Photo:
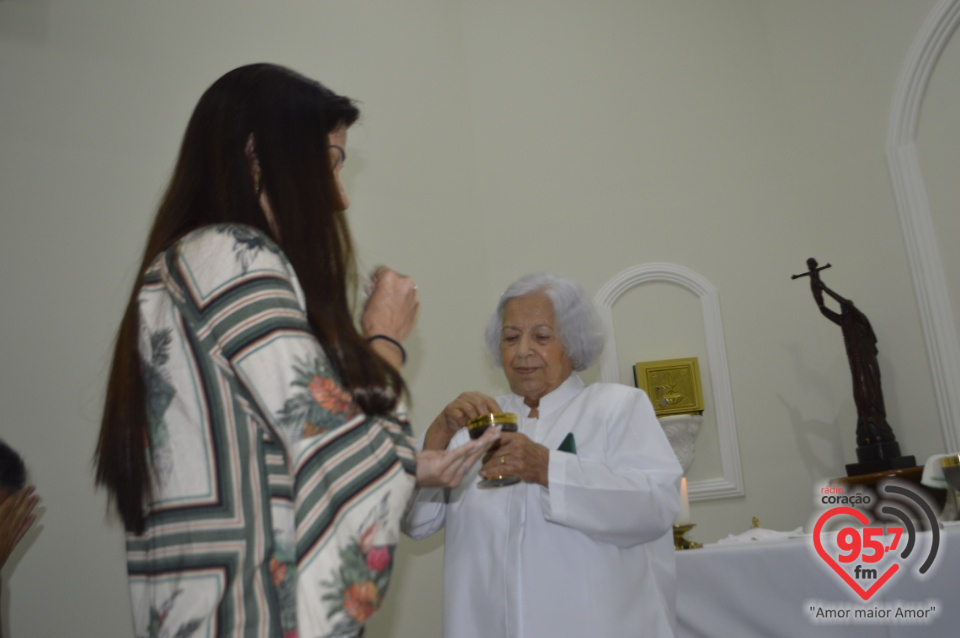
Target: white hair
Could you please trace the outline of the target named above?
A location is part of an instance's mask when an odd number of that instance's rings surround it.
[[[606,332],[593,301],[578,283],[546,273],[532,273],[522,277],[510,285],[501,296],[496,308],[488,323],[485,334],[485,341],[494,363],[502,365],[500,346],[504,309],[507,302],[514,298],[539,293],[545,294],[553,306],[557,335],[562,347],[571,360],[575,370],[581,371],[595,364],[603,350],[606,339]]]

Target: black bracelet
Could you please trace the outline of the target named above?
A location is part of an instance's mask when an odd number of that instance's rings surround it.
[[[367,338],[368,343],[372,343],[374,341],[379,339],[384,340],[392,344],[397,347],[400,351],[402,356],[402,364],[405,364],[407,359],[407,355],[406,351],[400,342],[386,335],[380,334],[376,334]]]

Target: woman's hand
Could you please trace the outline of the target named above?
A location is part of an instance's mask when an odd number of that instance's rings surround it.
[[[548,487],[549,450],[544,446],[536,443],[522,433],[501,433],[500,444],[491,451],[480,470],[480,475],[486,478],[498,476],[516,476],[525,482],[538,484]]]
[[[466,426],[470,420],[481,415],[500,412],[501,408],[493,398],[478,392],[466,392],[461,394],[452,402],[446,406],[429,427],[425,436],[424,445],[424,450],[442,450],[446,449],[450,441],[459,429]]]
[[[34,492],[34,488],[30,486],[9,495],[0,503],[0,569],[4,565],[15,547],[32,525],[37,517],[32,513],[40,498]]]
[[[415,324],[419,309],[419,294],[412,278],[398,273],[384,266],[379,266],[371,277],[370,292],[361,317],[361,326],[365,336],[384,335],[400,343],[408,337]],[[397,368],[401,367],[403,360],[403,352],[393,344],[386,340],[375,340],[371,344],[375,351]]]
[[[419,309],[419,294],[412,278],[398,273],[385,266],[379,266],[372,276],[370,292],[362,314],[361,325],[366,335],[383,334],[401,342],[408,337],[414,326]]]
[[[452,451],[440,450],[423,450],[417,454],[417,487],[436,487],[453,488],[458,487],[467,471],[488,451],[500,435],[499,428],[489,428],[482,437]]]

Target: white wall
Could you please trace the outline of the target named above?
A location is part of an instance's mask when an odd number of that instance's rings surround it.
[[[290,0],[279,5],[221,0],[136,3],[106,0],[0,0],[0,288],[4,331],[0,336],[2,437],[24,454],[44,503],[43,517],[4,570],[3,623],[12,637],[130,635],[121,531],[105,517],[105,497],[93,489],[90,467],[110,346],[153,209],[167,178],[189,113],[204,88],[229,68],[261,59],[286,64],[360,100],[365,117],[350,133],[346,180],[352,199],[351,219],[365,269],[384,262],[417,277],[424,306],[408,368],[418,429],[462,389],[502,391],[500,375],[483,362],[481,328],[502,287],[525,271],[549,270],[578,279],[592,293],[626,267],[659,260],[679,264],[705,276],[719,289],[747,496],[693,504],[694,538],[707,542],[746,529],[755,514],[765,528],[790,529],[808,522],[814,484],[855,460],[855,411],[840,331],[818,313],[807,285],[789,280],[811,255],[834,266],[823,279],[868,314],[878,335],[887,413],[904,450],[922,460],[945,449],[883,150],[889,110],[904,56],[935,0],[594,0],[489,0],[483,3],[442,0]],[[439,635],[442,549],[440,538],[404,545],[397,563],[402,571],[369,635],[403,637]],[[944,176],[933,190],[947,232],[956,231],[954,152],[932,133],[923,158]],[[643,340],[648,331],[640,317],[630,339],[618,337],[621,362],[689,356]],[[920,131],[955,131],[956,96],[940,88]],[[669,321],[671,304],[667,296],[648,316]],[[947,265],[953,291],[960,289],[954,261]],[[955,46],[944,69],[957,78]],[[708,454],[698,472],[716,466]]]

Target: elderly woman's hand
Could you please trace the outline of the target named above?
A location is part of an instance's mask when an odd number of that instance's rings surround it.
[[[523,434],[506,432],[501,434],[500,444],[489,453],[480,471],[480,475],[486,478],[498,476],[516,476],[525,482],[538,484],[548,487],[549,449],[533,441]]]
[[[493,398],[478,392],[465,392],[458,396],[454,401],[447,405],[430,426],[427,431],[424,442],[424,450],[441,450],[446,449],[450,441],[459,429],[466,426],[470,420],[480,415],[500,412],[500,406]]]
[[[488,428],[481,438],[472,441],[454,450],[423,450],[417,454],[417,487],[435,487],[454,488],[459,486],[465,474],[498,439],[500,435],[498,428]]]

